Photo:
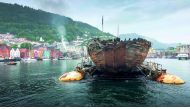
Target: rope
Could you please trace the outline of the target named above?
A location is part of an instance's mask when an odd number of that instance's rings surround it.
[[[141,71],[143,70],[142,69],[138,67],[137,66],[138,71],[139,69],[141,73],[146,77],[147,77],[145,73]]]

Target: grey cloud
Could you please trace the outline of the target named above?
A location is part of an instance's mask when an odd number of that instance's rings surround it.
[[[138,22],[149,21],[158,19],[162,18],[171,14],[173,14],[184,9],[190,8],[190,0],[155,0],[137,0],[134,2],[125,2],[125,4],[123,4],[123,7],[119,14],[120,15],[122,15],[123,16],[118,18],[109,19],[111,23],[115,22],[122,23],[134,23]]]
[[[33,4],[38,5],[37,7],[40,9],[41,9],[52,12],[60,14],[64,14],[65,11],[67,11],[68,6],[65,0],[33,0]]]

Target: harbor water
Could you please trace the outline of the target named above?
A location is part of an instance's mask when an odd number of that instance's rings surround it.
[[[164,59],[147,59],[147,61],[157,62],[163,65],[163,68],[166,68],[168,73],[177,75],[183,79],[187,83],[180,85],[175,85],[163,84],[143,78],[131,79],[121,81],[105,80],[95,80],[89,79],[76,82],[61,82],[57,79],[65,72],[72,71],[76,67],[80,60],[71,60],[43,61],[39,61],[28,63],[18,62],[18,64],[14,66],[10,66],[0,63],[0,106],[17,106],[21,107],[26,106],[69,106],[73,107],[90,106],[107,106],[128,107],[128,106],[132,107],[141,106],[141,107],[158,106],[166,107],[171,106],[190,106],[190,60]]]

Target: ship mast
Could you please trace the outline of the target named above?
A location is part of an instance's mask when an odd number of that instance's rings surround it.
[[[104,30],[104,19],[102,15],[102,33]]]
[[[118,23],[117,32],[117,37],[119,37],[119,25]]]

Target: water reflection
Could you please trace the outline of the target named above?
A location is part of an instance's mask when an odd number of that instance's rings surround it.
[[[19,82],[20,88],[23,94],[31,94],[38,93],[38,94],[48,89],[49,88],[50,88],[56,84],[54,79],[52,78],[47,78],[46,74],[47,75],[50,75],[45,73],[43,75],[39,77],[39,75],[32,75],[35,73],[31,72],[33,69],[32,70],[30,65],[26,63],[22,63],[20,69],[20,84]]]
[[[0,106],[190,106],[190,100],[189,91],[190,87],[189,80],[189,67],[187,68],[180,67],[179,69],[176,65],[185,66],[186,67],[190,65],[189,62],[190,61],[182,63],[185,65],[180,65],[182,61],[172,60],[159,60],[159,63],[164,65],[162,66],[172,73],[176,74],[175,73],[186,81],[186,84],[178,86],[179,85],[166,85],[158,83],[153,81],[145,80],[144,78],[127,80],[125,81],[99,80],[90,79],[74,82],[61,82],[58,80],[59,76],[66,72],[73,70],[80,61],[81,60],[63,60],[61,61],[47,61],[27,63],[19,63],[15,66],[10,66],[4,65],[0,62]],[[175,65],[172,63],[177,63]]]
[[[90,107],[91,106],[141,106],[142,104],[146,104],[147,95],[146,86],[144,80],[135,79],[131,79],[131,80],[120,81],[108,80],[101,80],[91,81],[93,82],[89,83],[88,92],[89,98],[91,101]]]
[[[10,69],[10,68],[6,66],[8,65],[4,65],[3,63],[0,63],[0,76],[1,74],[0,79],[0,97],[3,97],[6,91],[7,92],[8,92],[8,88],[10,85],[10,80],[9,82],[10,78],[10,72],[11,74]]]

